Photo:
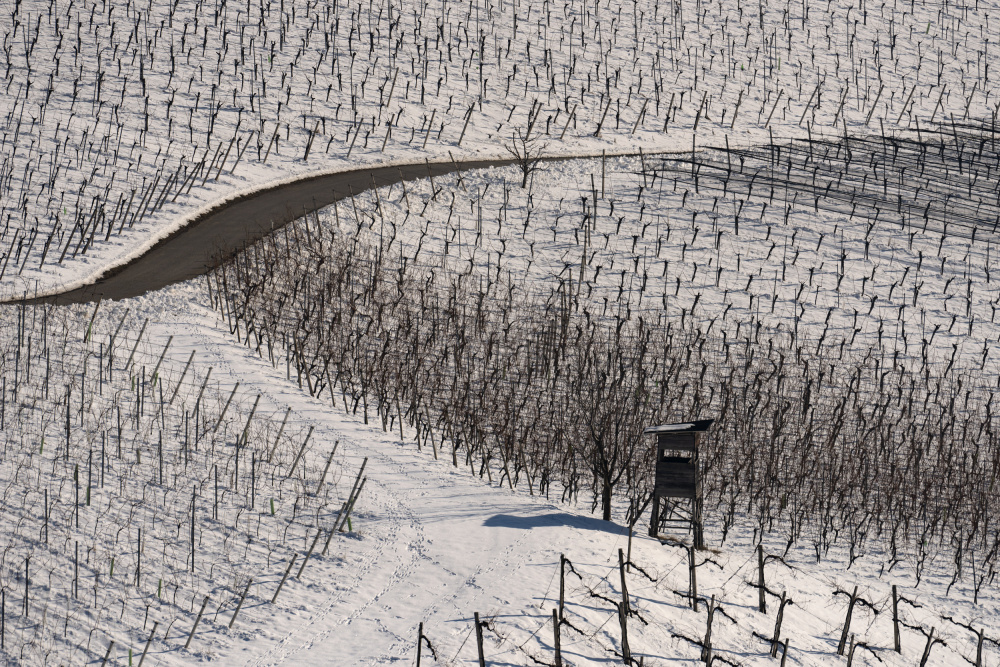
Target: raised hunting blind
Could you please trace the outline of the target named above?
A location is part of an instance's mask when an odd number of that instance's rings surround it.
[[[645,429],[643,434],[656,435],[656,455],[654,492],[651,511],[650,536],[658,537],[665,528],[672,526],[683,527],[691,530],[695,547],[701,549],[703,545],[701,510],[702,506],[701,487],[698,471],[698,450],[701,436],[715,421],[710,419],[674,424],[652,426]]]

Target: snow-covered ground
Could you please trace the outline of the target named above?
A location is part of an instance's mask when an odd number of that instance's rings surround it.
[[[49,370],[60,388],[43,397],[40,308],[4,307],[6,397],[21,408],[4,429],[8,512],[17,518],[3,567],[7,652],[13,662],[100,662],[110,643],[118,665],[138,660],[148,640],[151,665],[211,660],[223,664],[378,664],[415,660],[418,623],[443,664],[475,664],[474,613],[486,621],[484,650],[491,664],[553,662],[551,611],[558,604],[559,553],[569,558],[579,576],[567,572],[563,656],[569,664],[620,663],[621,630],[613,604],[621,599],[617,549],[628,550],[627,528],[594,517],[586,500],[577,507],[489,483],[417,449],[408,428],[402,438],[301,390],[278,349],[273,363],[239,343],[211,307],[202,280],[124,303],[101,305],[91,327],[92,305],[49,312],[67,328],[48,344],[67,359]],[[886,322],[937,334],[928,341],[931,367],[943,367],[956,343],[960,368],[983,365],[983,378],[995,377],[990,306],[997,298],[989,273],[991,248],[962,238],[912,232],[887,224],[863,250],[869,223],[802,209],[766,214],[747,202],[737,236],[733,218],[704,212],[733,205],[712,195],[640,186],[641,158],[559,164],[535,175],[531,190],[521,190],[516,167],[435,179],[436,199],[428,181],[366,193],[320,214],[322,224],[357,229],[368,244],[398,227],[394,251],[446,272],[466,265],[510,277],[526,292],[557,280],[568,264],[578,272],[584,201],[599,190],[586,267],[592,305],[620,297],[640,311],[689,312],[698,293],[700,326],[735,326],[759,316],[772,327],[800,325],[806,338],[826,321],[843,334],[855,308],[861,312],[856,342],[922,362],[898,335],[877,335]],[[952,584],[953,565],[939,558],[917,578],[913,562],[889,567],[875,544],[857,561],[837,546],[819,561],[810,547],[787,547],[778,531],[762,540],[766,554],[784,556],[765,565],[768,589],[795,602],[784,612],[781,637],[790,640],[789,664],[829,664],[834,659],[848,603],[840,591],[854,591],[876,608],[856,605],[852,623],[858,661],[905,665],[919,661],[931,630],[947,644],[932,647],[928,665],[975,661],[978,630],[984,631],[984,664],[996,663],[996,590],[991,580],[976,596],[968,576]],[[708,516],[708,552],[697,553],[699,611],[689,609],[688,550],[646,538],[643,523],[633,536],[631,561],[639,567],[626,575],[635,615],[627,623],[631,650],[648,664],[699,660],[707,622],[705,603],[714,596],[724,613],[714,614],[712,642],[716,655],[741,665],[766,662],[778,599],[769,595],[767,616],[756,611],[756,534],[739,522],[720,545],[720,518]],[[213,464],[235,464],[232,454],[258,394],[262,395],[248,439],[251,461],[276,436],[287,408],[291,408],[274,472],[264,469],[252,504],[247,496],[247,449],[240,461],[242,480],[228,496],[224,479],[219,520],[212,515]],[[237,381],[241,387],[220,427],[219,450],[184,472],[184,414],[194,404],[209,367],[212,414],[219,415]],[[82,475],[106,430],[106,448],[117,442],[114,400],[124,406],[125,440],[139,443],[109,457],[109,474],[126,480],[127,494],[106,479],[74,525],[73,463]],[[301,576],[295,576],[320,527],[329,531],[364,459],[367,481],[347,531],[315,550]],[[127,419],[144,370],[151,376],[169,339],[160,372],[165,399],[182,378],[181,389],[156,427],[160,385],[149,383],[140,394],[151,408],[135,430]],[[196,518],[200,553],[194,573],[187,573],[189,485],[200,485]],[[308,514],[295,507],[317,485],[334,442],[338,444],[323,499]],[[903,655],[892,654],[892,585],[911,603],[899,602]],[[61,448],[66,384],[72,400],[70,462]],[[94,375],[123,317],[111,376]],[[611,268],[636,263],[659,280],[658,288],[637,289],[642,273]],[[54,501],[47,547],[40,499],[47,484]],[[293,478],[282,477],[311,427],[313,435]],[[143,525],[143,575],[136,587],[133,550]],[[30,554],[29,614],[21,615],[24,560]],[[17,335],[20,313],[31,321],[33,351]],[[704,282],[686,279],[696,266],[723,269]],[[189,648],[183,648],[206,595],[210,600]],[[292,557],[297,561],[275,604],[270,601]],[[158,436],[164,430],[165,482],[159,480]],[[78,593],[73,597],[75,542],[81,545]],[[132,364],[126,361],[147,317],[149,321]],[[17,380],[35,388],[36,395],[12,395]],[[249,578],[246,600],[231,630],[228,626]],[[92,400],[77,423],[77,392]],[[776,263],[778,250],[798,259]],[[921,255],[934,266],[918,271]]]
[[[296,174],[379,161],[440,159],[506,154],[503,145],[525,131],[556,153],[689,150],[694,146],[750,145],[774,137],[894,131],[945,119],[991,118],[995,112],[996,4],[983,2],[963,6],[917,3],[904,7],[842,1],[821,5],[637,1],[623,4],[575,1],[558,6],[526,2],[400,3],[218,2],[14,2],[1,27],[5,55],[0,103],[2,220],[0,285],[6,296],[78,283],[179,225],[190,213],[229,194]]]
[[[921,391],[929,392],[940,374],[967,382],[964,410],[978,411],[990,397],[997,372],[993,346],[997,327],[990,313],[998,298],[991,274],[991,242],[921,230],[890,215],[880,222],[810,206],[765,206],[765,196],[735,202],[666,178],[648,188],[640,175],[641,158],[595,160],[551,165],[535,175],[530,189],[521,190],[518,168],[482,170],[416,184],[396,185],[354,197],[302,223],[294,234],[345,238],[370,252],[381,246],[383,255],[431,276],[438,289],[460,279],[481,289],[491,279],[500,293],[546,296],[554,286],[578,276],[584,251],[580,308],[601,316],[603,303],[610,302],[613,313],[626,306],[652,318],[664,312],[675,321],[697,309],[696,326],[726,332],[739,343],[759,322],[771,341],[796,334],[791,345],[832,353],[846,349],[844,368],[851,370],[851,360],[879,358],[912,374],[935,376]],[[831,564],[818,539],[815,553],[792,547],[788,555],[832,590],[859,571],[860,587],[871,586],[870,600],[884,613],[887,585],[928,586],[927,574],[938,580],[927,589],[947,590],[955,569],[946,546],[911,571],[894,564],[885,544],[867,544],[868,555],[851,564],[857,553],[840,554]],[[325,281],[322,259],[305,252],[290,275],[297,281],[315,278],[315,289]],[[722,547],[724,556],[736,559],[734,545],[754,543],[745,517]],[[938,602],[939,618],[923,617],[921,627],[939,631],[945,616],[970,624]],[[786,552],[787,526],[778,526],[768,538],[774,553]],[[859,389],[869,401],[882,401],[876,383]],[[822,393],[838,391],[845,379],[832,374]],[[989,606],[982,596],[965,611],[974,615]],[[832,629],[843,610],[822,617]],[[816,665],[832,659],[817,646]],[[742,567],[753,570],[752,546]],[[815,593],[823,588],[814,581],[802,589]],[[976,578],[967,563],[962,576]],[[872,647],[891,645],[871,637]],[[713,539],[720,540],[719,516]]]
[[[368,191],[320,213],[321,224],[373,247],[391,235],[393,253],[447,277],[468,269],[536,294],[571,276],[588,287],[584,308],[653,313],[738,337],[754,322],[770,335],[838,344],[907,369],[970,381],[975,411],[991,404],[1000,370],[994,238],[947,235],[812,206],[646,175],[655,152],[759,145],[788,138],[926,132],[935,122],[995,121],[997,3],[853,3],[563,2],[257,2],[19,0],[3,7],[0,109],[0,293],[4,298],[80,284],[129,258],[222,199],[299,175],[375,164],[508,156],[520,132],[545,154],[610,156],[545,166],[523,190],[516,167]],[[198,280],[123,303],[60,309],[0,307],[1,486],[0,653],[9,664],[118,664],[221,664],[414,664],[423,623],[423,664],[476,664],[475,612],[484,622],[484,650],[488,664],[554,664],[552,610],[558,606],[560,554],[568,558],[561,643],[564,664],[621,664],[619,548],[630,554],[628,636],[633,656],[647,665],[700,662],[711,599],[721,606],[711,625],[715,656],[734,665],[768,664],[779,596],[787,593],[780,636],[790,641],[787,665],[834,665],[851,591],[859,589],[851,626],[857,664],[915,665],[962,664],[1000,664],[999,598],[990,565],[948,562],[948,544],[929,562],[892,561],[872,542],[860,558],[839,545],[820,555],[806,543],[786,547],[784,527],[762,536],[738,516],[724,543],[720,516],[706,515],[708,551],[696,553],[699,608],[690,609],[689,550],[648,538],[642,521],[630,543],[619,505],[611,522],[599,521],[587,500],[569,504],[468,474],[416,445],[411,430],[384,432],[329,396],[303,393],[280,348],[272,360],[234,338]],[[366,481],[345,531],[330,536],[362,466]],[[757,541],[767,556],[768,614],[757,612]],[[893,653],[892,586],[898,586],[902,655]]]
[[[621,631],[614,605],[622,599],[617,550],[630,550],[626,527],[601,521],[584,506],[573,506],[481,481],[407,440],[301,392],[278,358],[274,365],[244,347],[234,346],[224,323],[211,311],[201,286],[185,285],[129,302],[130,318],[150,318],[147,334],[153,364],[170,334],[175,337],[164,363],[174,378],[194,349],[201,379],[210,365],[212,381],[227,391],[240,381],[241,412],[230,419],[233,434],[240,432],[257,391],[266,395],[257,410],[273,429],[290,406],[288,457],[309,426],[315,428],[300,479],[308,488],[317,481],[333,442],[338,442],[333,496],[343,500],[365,458],[367,482],[347,533],[334,538],[326,556],[315,551],[301,577],[294,576],[312,541],[311,516],[291,524],[289,534],[274,539],[271,559],[254,547],[247,558],[233,560],[231,574],[204,573],[198,590],[185,581],[176,601],[155,599],[152,573],[136,588],[127,569],[117,587],[90,565],[81,565],[81,598],[66,599],[72,579],[72,551],[40,545],[38,511],[21,522],[36,535],[30,546],[48,556],[50,567],[33,574],[30,618],[19,616],[23,585],[14,562],[4,574],[8,659],[31,664],[100,662],[112,639],[111,664],[126,665],[131,648],[135,665],[156,623],[147,664],[414,664],[419,623],[439,658],[434,662],[425,643],[421,664],[475,664],[477,653],[473,615],[486,622],[483,648],[489,664],[553,664],[552,610],[558,607],[560,553],[573,564],[566,571],[562,656],[566,664],[620,664]],[[631,572],[625,574],[634,615],[628,622],[630,650],[646,664],[697,663],[707,624],[706,603],[713,598],[723,611],[714,614],[712,642],[716,655],[737,664],[771,664],[768,641],[773,634],[779,595],[785,592],[794,604],[784,609],[781,636],[791,644],[787,665],[834,664],[848,599],[836,591],[854,591],[876,609],[856,605],[851,626],[857,644],[855,660],[860,664],[912,665],[920,660],[930,630],[947,645],[935,644],[927,665],[952,665],[974,660],[978,636],[958,623],[985,631],[984,664],[997,664],[997,589],[989,584],[974,603],[970,583],[934,573],[916,585],[913,569],[905,564],[885,571],[877,552],[847,567],[848,554],[836,548],[819,563],[811,551],[764,538],[764,553],[784,557],[765,564],[768,613],[758,613],[756,541],[752,531],[735,530],[722,548],[696,553],[699,611],[689,608],[689,550],[653,540],[637,529],[631,544]],[[892,653],[891,585],[898,586],[901,616],[902,656]],[[232,577],[243,582],[255,577],[237,621],[228,629],[235,605]],[[146,527],[164,507],[152,497],[135,505]],[[262,496],[273,492],[258,489],[258,507],[242,511],[254,524],[271,516]],[[81,535],[94,535],[106,522],[83,508]],[[205,593],[212,596],[189,648],[183,648]],[[299,559],[275,604],[270,601],[293,553]],[[197,527],[207,541],[216,529],[206,505]],[[96,582],[100,595],[126,602],[104,602],[99,613],[88,600]],[[29,642],[23,658],[8,651],[18,639]],[[335,516],[336,502],[318,514],[322,526]],[[218,522],[225,525],[239,510],[228,504]],[[710,548],[719,541],[715,520],[707,531]],[[76,532],[61,524],[60,544]],[[279,514],[294,500],[291,495],[279,504]],[[156,559],[147,541],[149,568]],[[95,506],[107,496],[95,491]],[[178,499],[182,516],[190,506]]]
[[[587,293],[579,299],[597,316],[628,306],[635,312],[679,316],[686,310],[700,326],[735,331],[738,323],[761,322],[768,332],[801,331],[805,339],[817,338],[827,324],[831,340],[850,339],[852,351],[876,348],[881,354],[947,364],[957,344],[960,356],[993,377],[1000,359],[988,343],[1000,335],[993,313],[1000,304],[1000,280],[994,282],[993,264],[998,253],[992,233],[981,229],[979,238],[921,229],[889,211],[877,221],[789,201],[768,202],[767,197],[724,196],[714,188],[698,189],[672,172],[643,178],[643,166],[652,172],[657,162],[633,157],[553,162],[535,174],[528,190],[520,187],[521,171],[516,167],[495,168],[436,178],[433,187],[429,181],[387,187],[347,199],[319,214],[324,226],[372,246],[385,245],[385,253],[433,271],[442,282],[464,274],[511,283],[518,294],[544,296],[561,281],[581,280]]]

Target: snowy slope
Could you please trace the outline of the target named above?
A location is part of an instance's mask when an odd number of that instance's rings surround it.
[[[547,154],[590,155],[749,146],[784,138],[909,133],[941,121],[995,121],[997,2],[956,4],[673,2],[346,2],[20,1],[5,4],[0,22],[0,294],[3,298],[79,284],[144,249],[219,200],[300,175],[371,164],[506,156],[525,131]],[[39,309],[0,308],[3,415],[0,653],[9,664],[102,664],[143,664],[324,665],[414,664],[421,622],[426,636],[421,664],[477,664],[474,613],[486,621],[484,651],[489,664],[554,664],[552,609],[558,606],[560,553],[568,558],[562,649],[564,664],[621,664],[619,550],[630,549],[621,506],[611,523],[599,521],[589,505],[532,496],[417,449],[412,432],[385,432],[328,395],[308,397],[278,351],[273,364],[236,338],[209,303],[201,280],[121,304],[101,304],[89,337],[90,307],[51,312],[63,330],[40,334]],[[360,237],[374,245],[387,227],[400,232],[393,250],[447,276],[468,265],[479,277],[502,274],[523,293],[546,288],[568,272],[585,275],[594,314],[606,302],[738,334],[751,320],[816,341],[826,334],[907,366],[975,380],[979,404],[991,399],[999,376],[993,242],[912,229],[794,203],[666,184],[640,178],[644,159],[581,161],[540,172],[524,192],[516,168],[439,180],[446,194],[434,198],[430,182],[366,193],[320,214],[326,229],[361,228]],[[721,518],[708,516],[709,551],[696,554],[699,609],[691,610],[688,550],[648,538],[641,522],[631,542],[629,642],[645,665],[699,664],[712,597],[721,605],[711,624],[715,656],[731,664],[766,664],[780,594],[788,594],[780,638],[790,642],[787,665],[846,664],[836,653],[852,590],[868,603],[853,608],[854,664],[913,665],[939,665],[1000,664],[1000,625],[994,573],[973,560],[958,578],[946,544],[926,562],[888,565],[877,543],[863,555],[786,545],[782,528],[761,537],[739,513],[723,545]],[[214,446],[187,461],[188,417],[204,379]],[[346,532],[327,538],[363,464],[367,479]],[[756,611],[757,543],[762,540],[767,560],[768,614]],[[128,446],[106,458],[108,479],[81,481],[112,442]],[[900,593],[902,655],[893,654],[893,585]],[[188,570],[188,524],[193,486],[198,554]],[[274,466],[258,468],[263,443],[277,443]],[[215,485],[222,486],[219,517],[209,505]],[[176,382],[178,398],[156,411]]]
[[[273,401],[292,406],[296,418],[317,425],[318,442],[341,441],[344,470],[356,471],[366,456],[368,481],[349,534],[337,540],[327,557],[313,557],[301,579],[290,579],[275,606],[268,603],[284,567],[276,567],[254,585],[243,614],[232,631],[224,629],[225,614],[198,634],[189,653],[172,642],[153,642],[150,656],[159,664],[185,664],[195,656],[228,664],[413,664],[419,622],[439,655],[438,664],[475,664],[474,612],[491,621],[483,642],[489,664],[534,664],[532,659],[553,662],[551,612],[558,604],[559,554],[565,554],[582,578],[566,573],[566,619],[583,633],[562,626],[563,659],[577,665],[620,662],[621,631],[610,601],[621,600],[617,549],[628,549],[627,528],[599,521],[584,507],[574,507],[489,484],[415,446],[322,401],[305,397],[283,372],[245,349],[233,348],[197,292],[178,287],[140,302],[162,314],[156,332],[183,332],[184,344],[208,351],[214,368],[238,378],[251,390],[265,389]],[[784,555],[784,561],[767,561],[767,588],[794,601],[784,612],[782,636],[792,641],[788,664],[817,665],[834,663],[848,599],[834,591],[858,591],[879,613],[857,606],[851,631],[887,665],[915,664],[927,644],[919,630],[902,627],[903,656],[892,654],[891,585],[920,607],[899,603],[902,621],[944,639],[948,646],[934,645],[928,665],[952,665],[975,657],[976,635],[946,618],[997,636],[995,587],[989,585],[974,605],[968,583],[949,584],[949,577],[931,576],[916,587],[912,569],[903,566],[880,572],[877,553],[846,568],[847,555],[836,550],[819,563],[810,551],[764,540],[765,554]],[[767,615],[757,612],[755,535],[736,532],[721,550],[698,553],[698,593],[704,600],[696,613],[689,606],[688,550],[650,539],[639,529],[632,540],[632,561],[657,581],[653,582],[635,570],[627,575],[631,603],[649,626],[634,616],[629,622],[631,650],[648,664],[697,663],[701,650],[687,641],[704,639],[707,602],[713,595],[729,618],[715,614],[713,644],[718,655],[738,664],[769,664],[768,644],[753,635],[772,636],[778,600],[769,594]],[[996,664],[996,645],[985,642],[985,664]],[[863,664],[878,660],[860,647],[854,659]],[[303,556],[309,545],[302,539],[296,549]],[[719,535],[710,528],[710,544]]]
[[[239,578],[218,576],[224,552],[210,552],[176,602],[146,606],[155,593],[121,582],[121,604],[95,611],[86,596],[71,603],[72,553],[50,550],[48,572],[33,571],[33,612],[22,619],[18,561],[10,559],[5,582],[7,642],[26,641],[23,662],[100,661],[109,645],[118,665],[138,658],[152,633],[147,658],[151,664],[383,664],[414,660],[419,622],[443,664],[475,664],[474,612],[486,620],[484,650],[492,665],[553,662],[551,611],[558,604],[558,555],[564,553],[580,576],[567,572],[563,656],[571,664],[620,663],[621,631],[613,605],[621,599],[617,549],[629,549],[626,528],[597,520],[589,508],[531,496],[470,474],[415,448],[412,431],[386,433],[328,400],[307,397],[277,351],[274,365],[238,341],[209,306],[202,280],[124,303],[101,305],[89,351],[113,330],[128,307],[126,353],[145,317],[150,320],[140,354],[150,370],[173,335],[163,362],[173,386],[193,349],[198,371],[185,380],[190,404],[208,367],[212,367],[214,409],[221,410],[230,387],[240,382],[239,408],[226,422],[230,440],[239,432],[258,392],[269,441],[288,405],[291,409],[282,462],[288,466],[309,427],[315,429],[292,494],[315,487],[333,444],[339,442],[329,504],[315,516],[329,527],[365,458],[367,481],[347,533],[333,538],[327,555],[316,550],[299,578],[297,573],[316,536],[312,516],[298,521],[268,549],[229,565]],[[589,266],[665,261],[682,274],[722,256],[725,269],[718,290],[685,282],[668,307],[689,308],[695,292],[702,291],[705,324],[729,306],[734,322],[750,317],[750,295],[777,294],[776,325],[785,320],[811,267],[820,277],[800,325],[814,330],[833,307],[836,327],[866,300],[859,276],[875,275],[867,289],[887,302],[858,339],[874,345],[879,322],[916,295],[915,253],[945,257],[944,269],[920,274],[919,280],[934,287],[919,293],[928,321],[950,322],[948,289],[961,296],[973,285],[975,337],[941,331],[934,363],[943,364],[953,341],[969,345],[968,362],[979,362],[976,346],[993,336],[988,310],[997,290],[987,278],[989,251],[964,239],[931,234],[910,240],[907,232],[886,228],[867,259],[858,248],[868,225],[796,210],[789,221],[743,218],[739,245],[718,256],[711,235],[697,243],[687,215],[661,218],[655,235],[641,231],[634,160],[608,162],[600,228],[621,223]],[[992,581],[976,596],[966,578],[951,583],[952,565],[944,557],[928,564],[919,584],[911,563],[886,570],[877,547],[856,561],[836,548],[821,558],[803,546],[788,549],[777,533],[764,539],[765,553],[785,557],[766,565],[767,587],[795,601],[784,613],[781,637],[791,641],[789,664],[832,664],[848,607],[843,592],[854,589],[879,612],[856,606],[851,627],[858,643],[855,660],[905,666],[919,660],[931,630],[948,645],[934,644],[928,664],[951,665],[975,659],[978,629],[985,631],[985,665],[997,662],[996,591]],[[400,224],[399,241],[409,255],[425,230],[427,266],[467,262],[495,272],[499,250],[503,269],[524,272],[524,285],[552,280],[563,268],[561,254],[576,264],[580,213],[572,203],[602,180],[600,159],[539,173],[531,194],[516,187],[517,172],[493,170],[436,183],[450,186],[457,199],[430,200],[430,183],[355,198],[372,238],[379,228],[376,206],[386,212],[385,225]],[[714,615],[712,644],[717,655],[738,664],[765,664],[778,600],[769,594],[767,616],[756,612],[756,535],[738,524],[721,546],[718,518],[709,517],[709,552],[697,554],[699,611],[689,609],[688,551],[647,538],[642,523],[633,538],[631,560],[655,581],[634,570],[626,576],[636,615],[628,623],[631,650],[647,664],[697,663],[708,622],[704,604],[714,596],[724,612]],[[777,269],[767,258],[777,240],[800,257],[790,280],[745,288],[747,276]],[[901,601],[903,656],[892,654],[891,585],[917,606]],[[836,291],[837,271],[822,268],[838,262],[844,247],[852,291]],[[594,303],[618,293],[618,274],[604,282],[594,273]],[[662,307],[660,298],[630,291],[622,295],[637,308]],[[411,229],[404,208],[429,201],[427,217]],[[70,310],[73,334],[80,339],[91,309]],[[328,226],[354,215],[352,202],[322,216]],[[206,592],[212,596],[189,648],[184,647]],[[227,628],[248,576],[255,577],[232,629]],[[843,230],[845,241],[817,243],[831,224]],[[711,207],[711,197],[689,195],[685,204],[695,210]],[[292,557],[297,561],[275,604],[270,601]],[[443,240],[461,235],[453,255],[442,259]],[[261,497],[249,516],[267,521],[268,507]],[[95,568],[86,568],[83,583],[107,581]],[[26,424],[41,418],[37,405],[25,405]],[[139,504],[147,518],[161,511],[155,503]],[[467,219],[446,223],[450,204]],[[16,322],[21,309],[6,307],[7,324]],[[474,240],[480,202],[483,238]],[[27,527],[38,531],[39,517],[28,515]],[[535,221],[526,230],[521,222],[529,209]],[[289,496],[278,504],[279,514],[289,511]],[[60,469],[64,485],[71,480],[72,469]],[[920,328],[920,314],[903,324]],[[554,232],[560,243],[541,245]],[[167,441],[175,458],[183,450]],[[656,197],[684,197],[665,190]],[[17,468],[5,465],[7,480]]]
[[[0,104],[2,293],[15,295],[78,282],[168,231],[189,213],[232,192],[296,174],[367,162],[506,154],[503,147],[519,131],[548,144],[553,152],[690,149],[696,145],[750,145],[777,136],[888,132],[942,119],[990,118],[994,111],[996,10],[990,2],[955,8],[920,2],[904,8],[838,1],[824,6],[747,4],[567,2],[560,6],[522,2],[320,4],[305,2],[232,3],[168,2],[30,2],[13,2],[0,29],[5,57]]]

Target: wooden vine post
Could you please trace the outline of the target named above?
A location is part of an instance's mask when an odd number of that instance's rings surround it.
[[[892,603],[893,625],[893,629],[894,651],[901,654],[901,647],[899,626],[898,605],[898,598],[897,585],[892,585]]]
[[[773,658],[777,656],[777,652],[780,644],[780,635],[783,618],[784,609],[787,604],[791,604],[791,600],[786,598],[786,593],[782,592],[781,598],[776,620],[774,632],[770,652],[770,656]]]
[[[559,606],[558,608],[559,620],[562,621],[564,617],[565,585],[565,567],[566,559],[564,554],[560,554],[560,565],[559,574],[560,578],[559,589]]]
[[[422,646],[425,642],[433,658],[437,663],[437,654],[428,637],[423,632],[423,622],[421,622],[418,627],[417,653],[416,658],[416,667],[420,667],[421,663]]]
[[[838,655],[844,655],[844,653],[850,631],[851,620],[853,611],[857,598],[858,587],[856,585],[850,596],[846,618],[841,637],[839,642],[837,651]]]
[[[557,610],[553,609],[552,615],[554,636],[555,663],[555,667],[563,667],[561,655],[560,623],[560,621]]]
[[[688,548],[689,560],[689,595],[692,607],[696,613],[698,610],[697,570],[697,566],[694,547]]]
[[[758,545],[757,549],[758,563],[758,608],[761,613],[766,613],[767,609],[766,602],[764,567],[764,557],[762,545]],[[774,655],[772,650],[772,657]]]
[[[474,617],[476,636],[478,655],[478,661],[479,667],[485,667],[485,660],[482,630],[483,624],[480,620],[478,612],[474,612]]]
[[[618,604],[618,615],[621,631],[621,644],[623,664],[627,666],[632,662],[630,649],[628,640],[627,623],[628,613],[627,603],[623,601]]]
[[[186,649],[188,649],[198,626],[200,622],[210,598],[210,596],[206,595],[203,600],[200,610],[196,618],[184,647]]]
[[[626,613],[630,613],[630,608],[627,584],[625,576],[625,563],[623,550],[619,548],[618,554],[620,578],[622,597],[622,603],[624,606]]]
[[[416,659],[416,667],[420,667],[421,663],[422,644],[423,632],[423,624],[421,621],[418,626],[418,635]]]
[[[714,617],[715,608],[716,608],[714,594],[709,604],[708,609],[706,634],[703,643],[703,648],[701,658],[707,665],[711,665],[713,661],[712,636],[712,628]]]

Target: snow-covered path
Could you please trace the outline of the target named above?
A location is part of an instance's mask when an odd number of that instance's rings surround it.
[[[258,583],[247,602],[232,643],[206,633],[201,641],[227,664],[259,665],[284,664],[390,664],[414,657],[418,622],[441,656],[476,658],[473,612],[520,626],[542,626],[559,600],[557,573],[560,552],[606,569],[627,539],[624,529],[559,504],[474,477],[467,467],[454,468],[449,455],[442,453],[437,461],[429,450],[418,451],[410,432],[401,444],[398,430],[385,434],[377,423],[365,425],[360,416],[345,416],[342,404],[333,410],[329,402],[311,398],[284,377],[284,367],[276,369],[249,350],[234,346],[223,325],[207,326],[215,315],[200,303],[189,284],[140,300],[159,320],[151,331],[174,337],[177,356],[196,349],[202,362],[213,367],[221,380],[226,371],[248,391],[261,391],[274,411],[291,405],[294,419],[317,425],[308,455],[324,460],[335,441],[345,476],[338,481],[345,494],[366,457],[367,482],[352,521],[353,533],[333,540],[325,558],[316,550],[300,580],[295,580],[299,560],[274,607],[268,603],[286,564],[279,564],[270,580]],[[161,655],[170,662],[182,657],[175,652]],[[544,641],[551,644],[549,629]]]

